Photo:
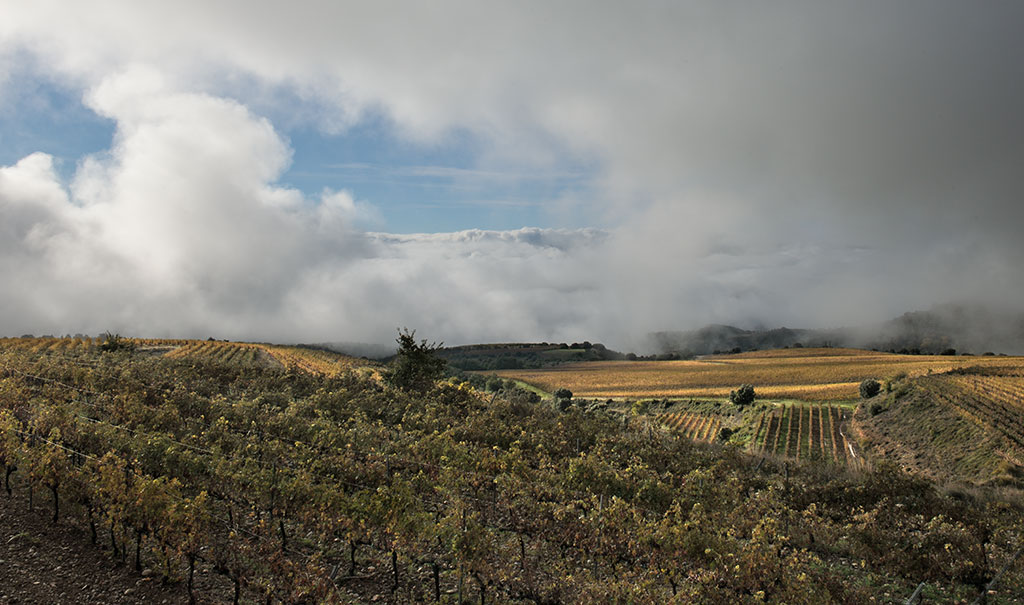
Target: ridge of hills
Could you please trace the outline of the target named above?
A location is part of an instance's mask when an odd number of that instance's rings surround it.
[[[853,348],[912,354],[937,354],[957,352],[964,354],[1024,354],[1024,311],[995,308],[979,304],[945,304],[923,311],[912,311],[876,324],[830,328],[797,328],[783,327],[747,329],[725,324],[712,324],[693,330],[665,330],[647,334],[641,348],[634,353],[618,351],[599,343],[512,342],[506,343],[484,343],[442,347],[436,352],[460,370],[479,371],[545,367],[570,362],[634,359],[661,360],[686,359],[701,355],[799,347],[822,348]],[[394,344],[333,341],[309,345],[357,357],[387,361],[397,351]]]
[[[977,354],[992,352],[1010,354],[1024,353],[1024,312],[1001,310],[981,305],[947,304],[924,311],[907,312],[896,318],[877,324],[862,326],[819,329],[795,329],[784,327],[769,329],[743,329],[733,326],[716,324],[690,331],[662,331],[649,334],[652,349],[662,354],[701,355],[717,352],[742,351],[800,346],[817,347],[847,347],[906,353],[933,354],[956,351]]]

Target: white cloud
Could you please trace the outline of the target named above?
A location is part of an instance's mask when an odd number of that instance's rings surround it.
[[[857,3],[785,2],[761,11],[701,3],[641,4],[585,2],[486,5],[472,2],[388,4],[240,2],[39,2],[0,3],[0,87],[14,60],[28,55],[45,75],[82,92],[90,109],[117,122],[110,150],[82,160],[71,183],[61,183],[48,156],[35,154],[0,170],[1,260],[5,282],[27,284],[0,295],[6,332],[123,329],[311,340],[390,338],[393,326],[405,324],[449,340],[619,338],[649,330],[742,319],[804,324],[846,323],[928,306],[970,290],[1018,300],[1024,289],[1016,263],[1022,255],[1019,165],[1024,161],[1019,3],[978,9],[953,3]],[[568,195],[548,212],[608,231],[467,232],[399,237],[358,231],[379,221],[372,203],[332,190],[312,199],[278,183],[292,156],[279,125],[305,123],[339,133],[368,114],[382,117],[399,139],[428,147],[468,132],[480,143],[476,169],[455,171],[423,167],[418,177],[500,180],[507,175],[562,175],[584,160],[597,172],[585,199]]]
[[[90,105],[118,122],[114,144],[109,152],[83,159],[69,187],[59,181],[49,156],[37,153],[2,171],[0,194],[9,250],[4,250],[5,276],[32,286],[14,297],[26,296],[24,314],[6,319],[31,325],[98,330],[111,323],[135,330],[217,330],[225,319],[234,336],[284,313],[283,302],[300,273],[326,262],[343,266],[363,244],[350,225],[362,212],[347,193],[326,190],[318,201],[305,199],[300,192],[274,185],[290,161],[290,149],[266,120],[255,117],[238,103],[202,94],[167,92],[158,76],[147,70],[131,70],[103,81],[89,96]],[[29,300],[48,296],[66,302],[32,312]],[[83,310],[78,301],[93,301]]]

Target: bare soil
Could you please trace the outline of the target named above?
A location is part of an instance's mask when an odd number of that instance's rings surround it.
[[[43,498],[38,498],[33,513],[28,510],[27,496],[16,491],[11,499],[0,490],[0,604],[109,604],[148,603],[176,605],[189,603],[185,588],[179,583],[163,583],[158,574],[135,572],[131,565],[122,564],[106,550],[90,543],[88,533],[64,523],[53,524]]]

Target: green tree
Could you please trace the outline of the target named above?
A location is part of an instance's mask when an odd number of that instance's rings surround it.
[[[386,382],[397,388],[408,391],[421,393],[425,392],[434,386],[436,380],[445,375],[446,361],[436,356],[436,352],[444,343],[430,343],[425,339],[417,342],[415,338],[415,330],[410,331],[406,328],[402,328],[396,341],[399,346],[398,352],[384,375]]]
[[[860,396],[864,399],[868,399],[873,397],[879,393],[881,386],[879,382],[871,377],[861,382],[859,388]]]
[[[753,403],[755,396],[754,387],[748,384],[744,384],[736,390],[730,392],[730,401],[737,406],[744,406]]]

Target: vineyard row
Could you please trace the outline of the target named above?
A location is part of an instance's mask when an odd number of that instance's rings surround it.
[[[849,411],[839,406],[829,405],[804,405],[788,404],[768,411],[760,416],[751,443],[751,449],[762,453],[799,459],[813,459],[847,463],[856,455],[842,428],[843,423],[849,419]]]

